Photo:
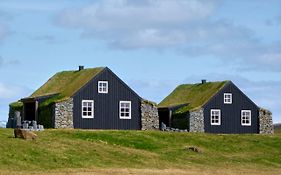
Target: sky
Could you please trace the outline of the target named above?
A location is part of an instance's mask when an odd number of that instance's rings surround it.
[[[223,0],[90,0],[77,1],[71,0],[24,0],[0,0],[0,121],[8,118],[9,103],[28,96],[57,72],[64,70],[76,70],[80,64],[87,68],[94,67],[107,66],[142,97],[158,103],[180,84],[191,83],[197,83],[204,79],[211,81],[231,80],[248,96],[259,106],[272,110],[274,123],[281,122],[281,4],[281,0]]]

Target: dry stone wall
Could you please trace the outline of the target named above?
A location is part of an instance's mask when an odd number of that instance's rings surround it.
[[[54,113],[55,111],[54,118],[54,128],[73,128],[73,99],[71,98],[65,101],[59,102],[54,105]]]
[[[159,119],[158,110],[156,104],[143,100],[141,103],[141,116],[142,130],[158,130],[159,128]]]
[[[272,117],[272,113],[268,110],[261,108],[260,107],[259,114],[259,122],[260,134],[272,134],[274,133]]]
[[[195,111],[191,111],[190,114],[190,120],[189,118],[190,126],[189,131],[192,132],[202,132],[206,131],[204,129],[204,117],[203,108],[200,109]]]

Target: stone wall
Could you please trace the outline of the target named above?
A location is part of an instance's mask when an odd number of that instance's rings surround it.
[[[204,115],[202,107],[201,109],[195,111],[191,111],[189,115],[189,120],[190,124],[189,131],[192,132],[202,132],[206,131],[204,129]]]
[[[73,99],[71,98],[69,99],[61,102],[55,103],[54,108],[54,128],[73,128]]]
[[[159,128],[159,119],[158,110],[156,104],[153,103],[145,100],[144,99],[141,103],[141,116],[142,130],[158,130]]]
[[[9,111],[9,115],[8,120],[6,126],[8,128],[16,128],[21,125],[21,111],[16,110],[10,107]]]
[[[272,113],[268,110],[261,108],[260,107],[259,114],[259,122],[260,134],[272,134],[274,133],[272,117]]]

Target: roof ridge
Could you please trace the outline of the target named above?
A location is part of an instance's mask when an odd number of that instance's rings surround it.
[[[165,99],[160,102],[158,106],[161,107],[168,107],[186,103],[189,103],[189,109],[193,109],[202,106],[207,102],[227,84],[231,81],[214,81],[216,82],[211,82],[190,84],[184,84],[178,85]]]
[[[61,71],[56,73],[50,78],[40,87],[34,92],[30,95],[30,97],[34,97],[43,96],[47,94],[58,93],[65,97],[69,97],[73,95],[75,92],[86,84],[103,70],[107,67],[96,67],[94,68],[89,68],[81,70],[67,70]]]

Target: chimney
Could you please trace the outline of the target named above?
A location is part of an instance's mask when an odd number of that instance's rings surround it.
[[[203,79],[201,80],[202,84],[204,84],[208,81],[205,79]]]
[[[79,66],[79,71],[83,70],[84,68],[84,66]]]

